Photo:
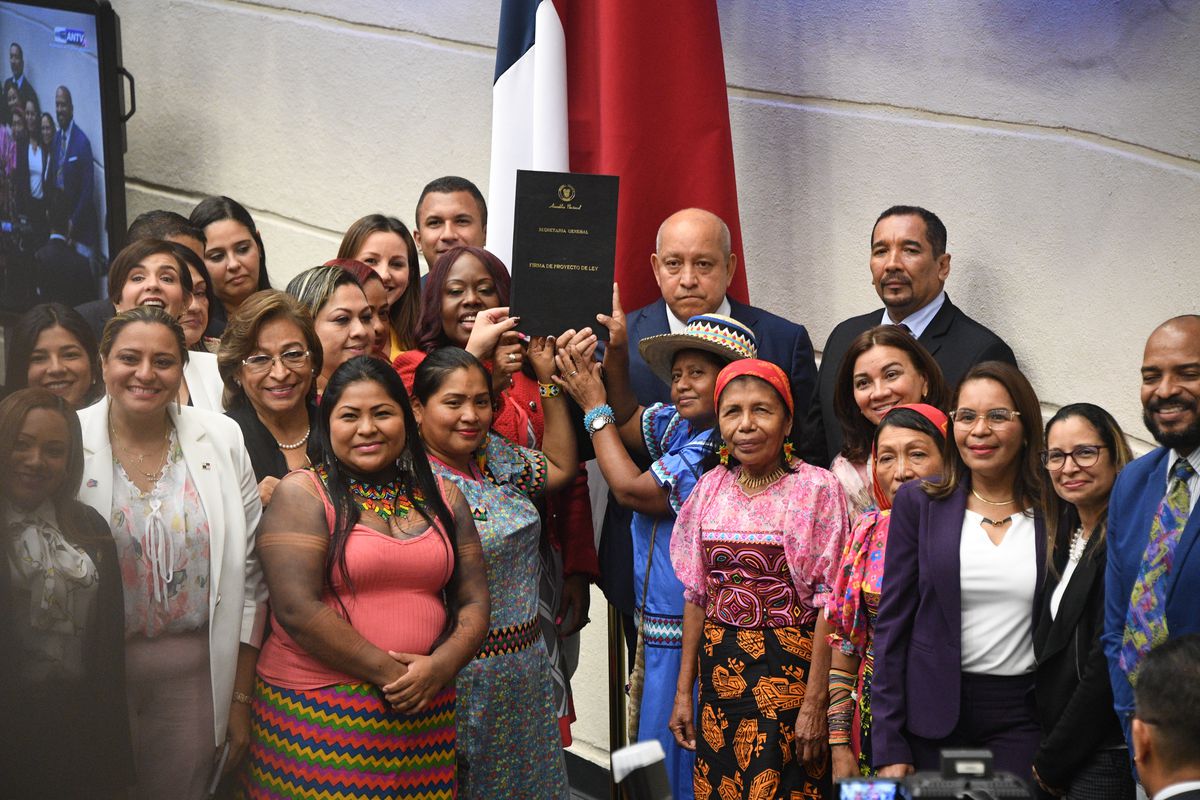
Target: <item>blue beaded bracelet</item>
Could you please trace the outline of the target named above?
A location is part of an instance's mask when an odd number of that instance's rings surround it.
[[[615,419],[615,413],[611,406],[607,404],[603,404],[593,408],[585,413],[583,422],[585,429],[589,430],[592,423],[597,417],[606,416]]]

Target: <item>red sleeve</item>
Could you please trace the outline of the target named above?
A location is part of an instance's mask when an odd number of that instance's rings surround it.
[[[393,369],[398,373],[411,396],[416,369],[426,356],[425,352],[415,349],[402,352],[392,362]]]
[[[599,568],[594,538],[590,496],[588,486],[586,468],[581,463],[579,472],[572,484],[547,498],[547,524],[551,542],[562,552],[564,577],[577,574],[586,575],[592,582],[599,576]]]

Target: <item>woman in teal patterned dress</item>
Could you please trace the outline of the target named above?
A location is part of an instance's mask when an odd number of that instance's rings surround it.
[[[448,347],[434,351],[419,365],[414,382],[414,412],[435,473],[454,482],[468,499],[483,546],[491,603],[489,632],[480,653],[457,677],[459,799],[494,798],[541,800],[570,797],[552,693],[549,662],[537,621],[540,521],[531,497],[569,484],[577,467],[576,447],[568,419],[565,397],[552,389],[553,345],[544,339],[534,339],[528,354],[543,388],[545,431],[542,452],[521,447],[489,433],[493,412],[490,377],[478,360],[463,349]]]

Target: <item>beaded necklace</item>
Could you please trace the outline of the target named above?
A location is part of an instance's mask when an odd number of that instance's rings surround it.
[[[404,494],[402,481],[398,477],[382,484],[370,483],[347,475],[348,487],[357,504],[361,510],[375,514],[387,523],[394,516],[404,520],[415,510],[413,502]],[[414,488],[412,492],[413,500],[423,505],[425,501],[420,490]],[[327,470],[322,466],[317,468],[322,480],[328,485]]]

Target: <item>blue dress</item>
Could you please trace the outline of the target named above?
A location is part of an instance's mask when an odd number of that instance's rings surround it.
[[[694,797],[692,780],[695,754],[678,746],[668,726],[673,707],[681,658],[682,624],[684,605],[683,586],[674,574],[669,551],[675,516],[702,475],[702,462],[712,451],[713,430],[697,431],[676,410],[675,406],[658,403],[645,409],[642,420],[643,439],[653,462],[649,468],[659,485],[668,490],[668,500],[674,514],[663,518],[636,512],[632,518],[634,593],[642,642],[644,673],[637,734],[637,741],[657,739],[662,743],[673,796],[677,800],[690,800]]]
[[[537,624],[540,523],[539,513],[530,498],[544,491],[548,466],[542,453],[512,444],[498,435],[489,434],[480,464],[468,475],[430,458],[435,475],[452,481],[462,492],[470,505],[482,546],[491,601],[490,631],[478,655],[460,672],[456,680],[458,735],[458,799],[567,800],[569,793],[551,681],[551,665]]]

